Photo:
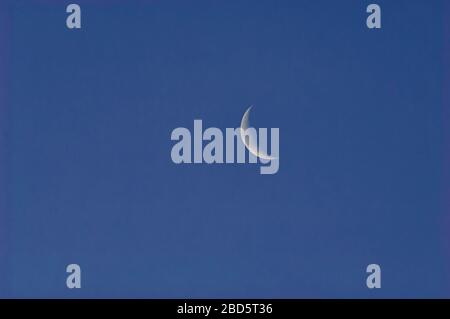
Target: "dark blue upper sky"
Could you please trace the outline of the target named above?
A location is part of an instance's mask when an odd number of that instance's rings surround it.
[[[334,1],[76,1],[82,8],[82,30],[66,29],[66,1],[19,1],[2,6],[10,19],[8,75],[8,200],[7,223],[0,229],[9,232],[7,263],[1,270],[9,284],[0,288],[1,295],[19,297],[430,297],[450,296],[445,211],[443,204],[443,38],[443,1],[374,1],[382,7],[382,30],[368,30],[365,23],[369,1],[338,0]],[[254,105],[251,122],[257,127],[280,127],[280,171],[275,175],[260,175],[257,164],[200,165],[175,165],[170,159],[172,129],[182,126],[192,129],[194,119],[202,119],[204,127],[237,127],[247,106]],[[368,290],[365,284],[365,267],[373,262],[382,265],[382,290]],[[65,266],[74,262],[82,267],[82,290],[67,290]]]

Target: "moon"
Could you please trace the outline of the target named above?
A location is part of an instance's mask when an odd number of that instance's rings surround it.
[[[250,106],[246,111],[243,116],[241,121],[240,132],[240,136],[243,143],[249,151],[250,152],[254,155],[262,159],[267,160],[272,160],[277,158],[272,156],[271,156],[262,151],[258,151],[258,149],[257,145],[252,144],[253,141],[249,138],[249,142],[246,141],[245,136],[245,131],[248,129],[249,125],[250,110],[251,110],[253,106]]]

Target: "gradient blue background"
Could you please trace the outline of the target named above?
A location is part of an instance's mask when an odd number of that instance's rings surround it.
[[[8,139],[5,144],[8,173],[5,178],[7,204],[0,230],[6,235],[1,273],[2,278],[1,297],[283,297],[450,297],[448,233],[443,177],[444,159],[444,54],[444,1],[375,1],[382,6],[382,30],[369,30],[366,26],[366,6],[374,1],[128,1],[76,1],[82,8],[82,30],[68,30],[65,25],[67,1],[1,1],[10,24],[4,46],[11,53],[4,74],[8,84],[6,111],[0,116],[7,117]],[[172,129],[182,126],[192,128],[194,119],[202,119],[205,127],[237,127],[247,106],[253,104],[252,123],[257,127],[280,127],[280,169],[277,175],[259,175],[259,165],[175,165],[170,159]],[[382,289],[367,290],[365,267],[373,262],[382,266]],[[65,266],[74,262],[82,267],[82,289],[67,290]]]

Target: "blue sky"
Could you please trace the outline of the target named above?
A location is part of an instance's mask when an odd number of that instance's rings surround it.
[[[2,46],[11,52],[3,76],[7,83],[7,102],[2,123],[8,127],[8,140],[3,145],[8,174],[5,178],[7,207],[2,213],[2,229],[7,236],[1,272],[5,283],[0,294],[9,297],[255,297],[357,297],[450,297],[448,240],[446,218],[444,169],[444,1],[376,1],[382,7],[382,30],[367,30],[365,8],[371,1],[152,1],[78,1],[82,10],[82,30],[66,29],[65,1],[8,1],[1,7],[10,24]],[[280,171],[274,175],[261,175],[255,164],[199,165],[175,165],[170,159],[172,129],[179,127],[193,128],[193,119],[202,119],[204,127],[237,127],[248,105],[254,105],[251,123],[258,127],[280,127]],[[382,289],[369,291],[365,284],[365,267],[373,262],[382,265]],[[74,262],[82,267],[82,290],[67,290],[65,266]]]

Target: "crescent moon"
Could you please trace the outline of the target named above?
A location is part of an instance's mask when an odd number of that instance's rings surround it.
[[[248,143],[245,138],[245,131],[248,129],[249,125],[250,110],[251,110],[253,106],[250,106],[246,111],[243,116],[241,121],[240,132],[240,136],[243,143],[249,151],[250,152],[254,155],[262,159],[267,160],[272,160],[277,158],[272,156],[271,156],[261,151],[258,151],[258,149],[257,145],[252,144],[252,142],[250,138]]]

